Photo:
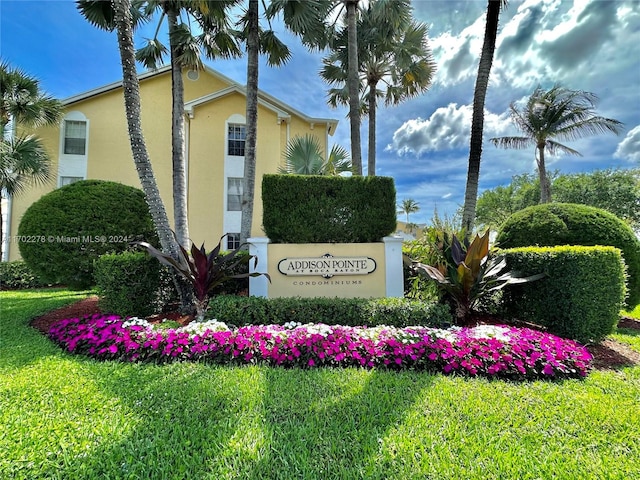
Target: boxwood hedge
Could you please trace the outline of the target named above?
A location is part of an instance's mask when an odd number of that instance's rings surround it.
[[[552,333],[586,343],[600,341],[615,330],[625,295],[624,268],[620,250],[614,247],[595,246],[591,247],[573,246],[529,247],[505,250],[501,252],[506,258],[508,270],[517,271],[524,275],[531,275],[542,272],[548,275],[544,278],[531,283],[508,285],[503,292],[503,307],[509,316],[544,326]]]
[[[628,296],[625,305],[631,310],[640,303],[640,241],[629,226],[622,220],[607,211],[593,207],[575,204],[552,203],[529,207],[515,213],[503,224],[497,237],[499,247],[506,248],[533,246],[581,245],[586,246],[605,245],[620,248],[627,269],[628,281],[627,279]]]
[[[277,298],[269,299],[258,297],[245,297],[221,295],[211,299],[207,316],[238,326],[249,324],[284,324],[289,322],[308,323],[323,323],[328,325],[367,326],[386,325],[400,327],[419,325],[445,328],[452,325],[452,318],[448,306],[435,303],[396,298],[367,299],[357,298],[350,299],[332,298]]]

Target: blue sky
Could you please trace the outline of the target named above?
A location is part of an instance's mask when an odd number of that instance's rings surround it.
[[[491,137],[516,134],[507,115],[508,104],[526,99],[539,84],[546,89],[557,83],[571,89],[588,91],[599,95],[598,114],[625,122],[621,136],[603,135],[566,143],[584,156],[547,157],[548,169],[569,173],[606,168],[632,168],[640,166],[640,3],[636,0],[538,0],[510,1],[501,16],[497,46],[485,108],[485,139],[480,177],[480,190],[508,183],[513,175],[534,172],[534,150],[498,150],[486,140]],[[417,0],[413,2],[415,17],[429,26],[429,41],[438,68],[431,90],[399,106],[379,109],[377,135],[377,174],[395,177],[398,203],[405,198],[414,198],[422,209],[410,218],[417,223],[429,222],[436,206],[440,214],[452,215],[463,203],[466,177],[471,110],[477,65],[483,39],[485,0]],[[122,79],[115,34],[96,30],[79,15],[72,0],[0,0],[0,56],[14,65],[39,78],[45,91],[61,99]],[[349,148],[349,129],[345,108],[331,109],[326,103],[326,86],[316,74],[321,67],[322,53],[310,53],[276,23],[274,27],[294,54],[288,65],[274,70],[261,63],[260,88],[311,116],[336,118],[341,121],[332,141]],[[244,85],[246,76],[246,58],[229,61],[206,61],[208,65]],[[149,25],[136,32],[136,46],[142,46],[145,37],[152,36],[155,25]],[[363,156],[366,165],[367,120],[362,124]]]

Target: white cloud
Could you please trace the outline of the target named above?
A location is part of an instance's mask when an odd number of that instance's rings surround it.
[[[469,26],[463,29],[459,34],[454,36],[447,32],[429,40],[437,66],[434,82],[449,86],[463,81],[476,75],[479,57],[481,51],[484,34],[484,16],[480,16]]]
[[[392,142],[386,147],[386,151],[395,151],[401,155],[411,153],[420,154],[431,151],[455,150],[461,148],[468,148],[470,133],[472,113],[473,109],[471,105],[465,105],[459,106],[455,103],[451,103],[447,106],[438,108],[428,119],[417,118],[408,120],[394,132]],[[485,111],[484,122],[484,134],[485,138],[504,135],[511,127],[509,118],[506,112],[500,115]]]
[[[627,160],[631,162],[640,162],[640,125],[638,125],[628,132],[626,136],[618,145],[614,157]]]

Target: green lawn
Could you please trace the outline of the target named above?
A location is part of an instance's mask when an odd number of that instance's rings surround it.
[[[593,372],[586,380],[516,383],[409,372],[393,372],[357,369],[283,369],[257,366],[229,368],[195,364],[148,365],[104,363],[65,354],[27,324],[31,317],[81,298],[82,294],[52,290],[0,293],[0,478],[41,479],[384,479],[511,479],[640,478],[640,366],[612,372]],[[640,351],[639,337],[622,330],[615,337]]]

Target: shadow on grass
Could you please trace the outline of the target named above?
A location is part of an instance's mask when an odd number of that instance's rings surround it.
[[[81,454],[61,459],[45,475],[55,474],[59,478],[241,478],[256,479],[375,478],[381,467],[379,454],[385,434],[402,422],[421,391],[432,383],[432,376],[407,372],[381,372],[356,369],[321,369],[309,370],[262,367],[223,367],[184,363],[161,366],[109,364],[83,360],[83,367],[97,385],[102,395],[113,397],[130,418],[127,423],[131,428],[103,440]]]
[[[630,328],[618,328],[616,332],[616,333],[629,336],[636,337],[640,336],[640,329]]]
[[[64,296],[48,295],[27,298],[15,297],[3,311],[2,367],[17,369],[42,360],[43,377],[59,377],[62,384],[47,392],[47,380],[36,380],[28,395],[58,397],[43,405],[43,410],[29,413],[27,419],[36,423],[39,415],[62,417],[38,433],[42,443],[26,444],[25,455],[41,459],[33,465],[19,464],[17,474],[26,473],[25,478],[212,478],[286,479],[299,478],[380,478],[385,456],[380,455],[385,437],[403,421],[423,390],[432,384],[434,376],[412,372],[392,372],[358,369],[286,369],[257,366],[227,367],[182,363],[161,366],[97,361],[65,354],[28,324],[30,318],[87,294],[70,292]],[[7,325],[12,330],[8,337],[3,333]]]
[[[85,298],[89,292],[72,292],[61,290],[46,289],[42,290],[5,291],[0,293],[0,369],[20,368],[33,363],[44,357],[59,354],[60,349],[38,331],[29,325],[32,319],[47,312]]]

